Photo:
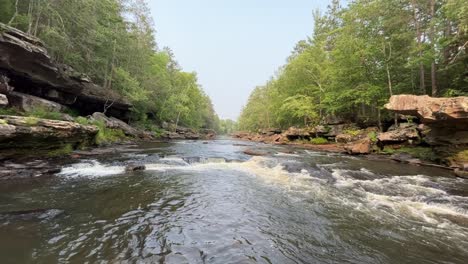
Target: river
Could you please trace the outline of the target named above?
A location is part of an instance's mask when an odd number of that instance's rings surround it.
[[[452,177],[450,172],[433,168],[405,165],[388,161],[377,161],[336,154],[322,153],[285,146],[274,146],[222,138],[214,141],[182,141],[167,143],[146,143],[128,147],[117,155],[104,155],[88,159],[71,160],[55,177],[26,184],[5,183],[0,186],[0,263],[256,263],[467,263],[468,257],[468,180]],[[136,172],[126,172],[124,164],[129,161],[144,163],[148,170]],[[268,151],[270,156],[252,157],[242,153],[247,148]]]

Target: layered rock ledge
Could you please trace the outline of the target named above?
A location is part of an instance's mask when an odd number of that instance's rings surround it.
[[[35,96],[63,105],[79,110],[81,115],[90,115],[95,112],[102,112],[107,107],[107,114],[121,119],[126,120],[130,111],[131,105],[129,102],[114,91],[97,85],[92,82],[89,77],[78,73],[68,66],[55,62],[49,55],[44,45],[40,40],[21,31],[0,23],[0,93],[4,93],[13,102],[18,102],[22,105],[24,94]],[[16,94],[10,93],[14,90]]]
[[[74,145],[93,142],[94,137],[98,132],[98,128],[94,126],[83,125],[73,122],[43,119],[31,117],[13,116],[0,116],[0,149],[26,149],[30,150],[35,149],[52,149],[69,144]]]

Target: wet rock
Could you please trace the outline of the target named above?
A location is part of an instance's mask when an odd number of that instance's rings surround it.
[[[268,155],[268,152],[260,150],[251,149],[247,149],[243,151],[243,153],[248,155],[255,156],[264,156]]]
[[[10,218],[18,218],[24,220],[35,220],[33,219],[42,220],[51,220],[61,215],[65,212],[64,210],[56,209],[45,209],[41,208],[39,209],[22,210],[16,211],[2,212],[1,211],[0,216]]]
[[[7,97],[5,96],[7,95],[1,94],[0,95],[0,108],[2,108],[8,106],[9,102]]]
[[[56,173],[60,172],[61,168],[57,165],[53,165],[43,161],[35,161],[22,164],[11,162],[4,162],[4,164],[0,166],[0,180],[23,180],[34,179],[34,178],[51,176]]]
[[[128,164],[125,169],[127,171],[141,171],[146,170],[146,166],[142,164]]]
[[[459,177],[466,178],[468,179],[468,171],[466,170],[460,169],[458,168],[454,170],[455,175]]]
[[[37,148],[52,149],[55,147],[61,147],[65,144],[75,144],[87,142],[91,142],[98,131],[98,128],[94,126],[86,126],[73,122],[43,119],[30,117],[10,116],[0,116],[0,149],[10,148],[28,148],[26,149]]]
[[[365,139],[361,139],[355,142],[349,143],[345,146],[345,149],[348,154],[354,154],[352,155],[361,154],[368,154],[371,152],[372,148],[372,141],[368,138],[363,138]]]

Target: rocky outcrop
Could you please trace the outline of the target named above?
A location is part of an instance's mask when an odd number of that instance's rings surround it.
[[[43,44],[40,40],[14,28],[5,25],[0,23],[0,74],[1,78],[0,85],[0,89],[4,90],[6,89],[11,91],[13,87],[18,92],[39,97],[64,105],[77,109],[83,115],[88,115],[93,113],[102,111],[107,107],[107,114],[122,119],[126,119],[131,106],[127,101],[114,91],[96,85],[87,77],[76,72],[68,66],[56,63],[49,55]]]
[[[434,98],[427,96],[403,95],[391,96],[390,102],[385,106],[387,109],[400,114],[411,115],[418,117],[423,124],[427,126],[422,132],[425,142],[433,146],[444,145],[453,145],[468,144],[468,97],[440,98]]]
[[[164,139],[172,139],[170,140],[179,139],[183,139],[194,140],[203,139],[207,140],[216,138],[216,133],[214,130],[210,129],[200,129],[198,132],[193,129],[179,126],[178,125],[176,129],[175,126],[167,125],[166,124],[166,129],[170,129],[169,131],[167,130],[162,133],[161,137]]]
[[[390,102],[384,106],[389,110],[400,114],[416,116],[420,119],[422,123],[446,123],[450,122],[455,124],[460,123],[464,123],[463,126],[468,126],[468,97],[438,98],[430,97],[426,95],[422,96],[410,95],[395,95],[390,98]]]
[[[344,147],[347,153],[350,154],[354,155],[361,154],[369,154],[372,150],[372,146],[373,142],[368,138],[364,138],[357,141],[349,143]]]
[[[420,139],[419,133],[417,129],[417,126],[413,124],[409,126],[403,124],[399,127],[393,129],[384,133],[380,133],[377,137],[378,141],[382,144],[387,144],[404,143],[406,142],[412,144],[416,142]]]
[[[139,137],[142,133],[141,131],[132,127],[123,121],[113,117],[108,117],[104,114],[100,112],[97,112],[92,114],[89,118],[92,121],[98,121],[103,122],[106,127],[112,129],[118,129],[122,130],[125,134],[127,136],[135,137]]]
[[[10,106],[14,107],[21,111],[28,112],[34,111],[34,110],[39,108],[44,110],[52,112],[61,112],[67,109],[66,107],[58,103],[34,96],[18,92],[11,92],[8,96],[10,102]]]
[[[87,142],[92,142],[99,129],[94,126],[87,126],[72,122],[42,119],[31,117],[9,116],[0,116],[0,149],[20,149],[22,148],[30,150],[37,148],[46,149],[51,149],[70,144],[74,145]]]

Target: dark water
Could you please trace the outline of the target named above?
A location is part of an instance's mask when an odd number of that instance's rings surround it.
[[[441,170],[307,151],[299,149],[233,141],[227,139],[208,142],[192,141],[147,144],[132,147],[114,157],[103,156],[93,160],[79,160],[67,167],[53,179],[26,185],[0,185],[0,225],[0,263],[468,263],[468,181],[451,177],[448,172]],[[239,143],[270,151],[272,155],[265,157],[250,157],[241,153],[246,147]],[[122,164],[132,159],[147,165],[147,171],[126,173]],[[33,209],[45,210],[13,215],[5,212]]]

